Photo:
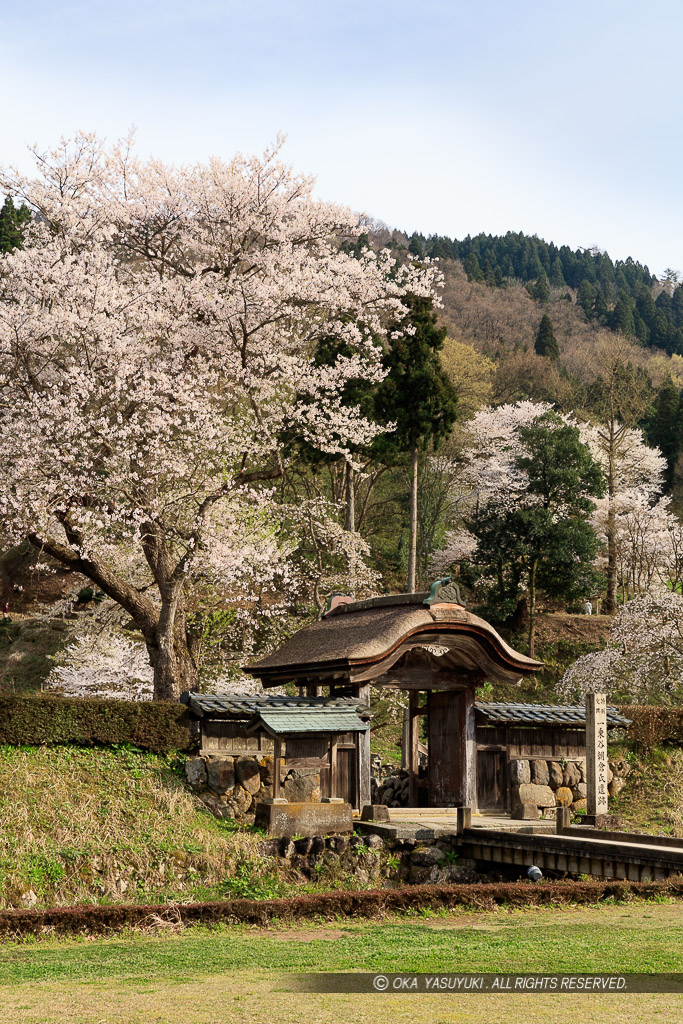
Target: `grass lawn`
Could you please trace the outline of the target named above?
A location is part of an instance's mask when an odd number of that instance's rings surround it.
[[[679,996],[634,995],[488,995],[302,994],[292,990],[287,974],[308,971],[376,971],[683,972],[683,908],[681,904],[633,902],[628,905],[520,911],[462,912],[421,918],[393,918],[379,922],[340,922],[292,928],[250,929],[238,927],[99,940],[4,945],[0,959],[0,996],[3,1024],[222,1024],[239,1020],[245,1024],[348,1021],[435,1022],[514,1022],[594,1021],[627,1022],[678,1021],[683,1017],[683,1002]]]

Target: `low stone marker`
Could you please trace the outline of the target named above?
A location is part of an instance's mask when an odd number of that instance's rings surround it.
[[[295,836],[324,836],[330,834],[349,833],[353,831],[352,805],[341,800],[332,800],[325,802],[291,802],[280,799],[260,802],[256,805],[255,825],[266,830],[267,834],[288,837]]]

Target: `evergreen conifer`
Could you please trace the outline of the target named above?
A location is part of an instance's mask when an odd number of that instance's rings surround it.
[[[539,325],[535,340],[534,347],[537,354],[554,360],[558,358],[559,354],[558,344],[555,336],[552,322],[547,314],[544,314]]]

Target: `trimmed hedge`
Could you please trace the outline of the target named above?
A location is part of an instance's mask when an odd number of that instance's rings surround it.
[[[619,705],[619,711],[632,722],[627,731],[627,739],[646,752],[660,743],[669,742],[683,744],[683,708],[651,705]]]
[[[192,742],[191,719],[185,706],[171,701],[136,702],[120,700],[84,698],[70,698],[43,694],[0,696],[0,745],[33,746],[48,744],[129,744],[158,753],[187,749]]]
[[[408,912],[424,908],[435,910],[463,907],[487,910],[501,905],[515,907],[596,904],[605,900],[624,901],[634,898],[683,898],[683,881],[667,880],[660,882],[604,881],[541,883],[522,882],[404,886],[396,889],[364,891],[341,891],[267,900],[245,899],[189,904],[81,906],[43,910],[8,910],[0,912],[0,937],[17,938],[28,935],[108,934],[127,927],[153,927],[166,922],[189,924],[243,923],[262,926],[276,920],[288,922],[319,917],[334,919],[338,917],[372,917],[394,912]]]

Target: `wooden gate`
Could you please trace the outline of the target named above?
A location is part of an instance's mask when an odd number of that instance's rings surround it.
[[[350,803],[352,807],[357,808],[358,804],[356,772],[356,747],[339,746],[337,752],[337,796]]]
[[[429,753],[428,782],[429,806],[436,807],[442,806],[451,807],[465,804],[467,787],[467,717],[468,707],[472,700],[473,690],[460,689],[441,691],[428,691],[428,745]]]
[[[358,777],[357,773],[358,751],[355,733],[339,734],[337,745],[337,772],[335,792],[331,794],[329,757],[321,769],[321,796],[326,797],[332,796],[340,797],[351,805],[355,809],[359,809]]]
[[[506,755],[504,751],[486,750],[479,750],[477,757],[477,801],[479,809],[503,811],[507,810]]]

